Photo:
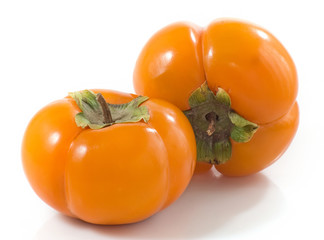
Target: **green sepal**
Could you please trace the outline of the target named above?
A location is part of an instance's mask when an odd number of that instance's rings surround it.
[[[76,114],[75,117],[75,121],[78,127],[80,127],[84,128],[88,126],[90,124],[91,124],[89,120],[85,117],[83,112],[80,112]]]
[[[201,86],[194,91],[189,98],[189,104],[191,108],[198,106],[207,102],[213,101],[215,99],[215,95],[214,94],[209,88],[206,81]]]
[[[84,128],[88,126],[93,129],[97,129],[102,128],[110,124],[112,124],[105,121],[104,112],[103,105],[102,107],[98,100],[98,95],[89,90],[85,90],[81,91],[78,91],[70,93],[69,94],[76,102],[80,109],[82,114],[77,114],[75,117],[75,121],[77,125],[78,126]]]
[[[215,155],[213,147],[213,142],[211,136],[207,142],[206,139],[202,140],[203,139],[196,138],[197,156],[197,161],[205,162],[213,164],[215,160]]]
[[[230,138],[237,142],[246,142],[250,140],[258,128],[258,125],[248,121],[236,113],[231,108],[231,100],[229,94],[221,88],[218,88],[216,94],[210,90],[206,81],[201,86],[194,91],[189,98],[189,104],[191,108],[183,112],[190,122],[195,133],[197,148],[197,160],[214,164],[222,164],[226,162],[231,158],[232,150],[232,146]]]
[[[91,109],[97,109],[99,108],[99,104],[96,98],[96,94],[89,90],[85,90],[81,91],[71,92],[68,95],[74,99],[81,110],[82,111],[86,111],[90,108]]]
[[[148,122],[150,117],[148,109],[146,106],[139,106],[148,99],[148,97],[140,96],[134,99],[130,102],[123,104],[110,104],[105,101],[103,97],[100,93],[96,94],[89,90],[84,90],[82,91],[74,92],[69,94],[75,101],[79,107],[82,112],[78,113],[75,117],[75,121],[78,127],[84,128],[88,127],[92,129],[99,129],[118,123],[129,123],[138,122],[143,119],[144,122]]]
[[[113,123],[103,124],[94,124],[89,121],[85,116],[83,112],[79,112],[81,113],[76,114],[75,119],[75,121],[78,127],[86,128],[88,126],[92,129],[100,129],[107,126],[111,125]]]
[[[258,125],[249,121],[245,119],[241,116],[234,112],[229,112],[229,118],[233,124],[234,125],[232,130],[231,133],[231,137],[234,141],[239,142],[248,142],[252,138],[254,134],[257,130],[258,129]]]
[[[208,141],[200,139],[196,142],[197,148],[197,161],[206,162],[212,164],[222,164],[229,160],[231,157],[232,147],[231,143],[229,139],[225,139],[221,141],[213,141],[212,137],[210,137]]]
[[[216,141],[214,145],[215,159],[215,164],[221,164],[225,163],[231,158],[232,152],[232,147],[231,143],[229,139],[225,139],[225,140],[217,142]]]
[[[222,103],[226,106],[230,107],[231,105],[231,101],[230,97],[227,92],[223,89],[222,88],[218,88],[218,90],[215,97],[218,102]]]
[[[138,97],[131,101],[131,102],[123,104],[109,104],[110,111],[115,124],[116,123],[135,122],[137,122],[143,119],[144,122],[148,122],[148,121],[150,117],[148,109],[146,106],[138,106],[149,99],[148,97],[144,96],[138,96]]]

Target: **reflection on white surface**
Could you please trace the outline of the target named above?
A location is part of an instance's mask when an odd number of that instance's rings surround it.
[[[196,239],[207,238],[210,236],[217,236],[222,239],[239,239],[240,234],[244,232],[251,231],[261,228],[280,216],[283,212],[285,201],[281,192],[268,178],[261,174],[249,177],[241,178],[228,178],[214,175],[210,171],[209,174],[195,176],[184,194],[172,205],[168,208],[152,217],[140,223],[117,226],[99,226],[86,223],[79,220],[73,219],[57,214],[46,222],[39,230],[34,239],[41,240],[55,240],[60,239],[79,240],[94,239],[98,240],[105,239],[175,239],[184,238]]]

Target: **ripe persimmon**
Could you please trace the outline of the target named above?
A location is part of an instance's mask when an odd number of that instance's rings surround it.
[[[176,107],[166,101],[128,94],[107,90],[85,91],[71,93],[71,97],[67,97],[49,104],[39,111],[29,123],[24,136],[22,146],[22,158],[24,170],[32,187],[39,197],[55,209],[67,215],[95,224],[120,224],[136,222],[147,218],[168,206],[178,198],[188,185],[195,167],[196,150],[194,133],[186,116]]]
[[[287,149],[297,130],[299,118],[298,105],[296,101],[298,86],[296,69],[292,59],[284,47],[271,33],[260,27],[243,21],[227,19],[221,19],[213,22],[205,28],[188,23],[178,23],[172,24],[160,30],[147,42],[139,56],[135,66],[133,83],[136,93],[166,100],[174,104],[184,111],[192,124],[196,137],[198,167],[200,162],[208,162],[214,164],[217,170],[226,175],[233,176],[243,176],[258,172],[270,165]]]

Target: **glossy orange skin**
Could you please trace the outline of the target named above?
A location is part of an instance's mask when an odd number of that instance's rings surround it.
[[[22,159],[25,172],[31,185],[40,198],[57,210],[67,215],[81,219],[87,222],[98,224],[121,224],[137,222],[147,218],[166,207],[178,198],[186,188],[194,171],[196,152],[194,134],[189,122],[181,111],[173,105],[165,101],[156,99],[150,99],[142,104],[148,107],[151,119],[146,123],[142,122],[117,124],[97,130],[78,128],[74,121],[74,115],[80,111],[72,98],[68,97],[49,104],[36,114],[27,127],[22,144]],[[131,101],[136,95],[128,94],[106,90],[100,90],[107,102],[114,104],[119,104]]]
[[[155,34],[144,47],[138,58],[134,72],[134,86],[136,93],[167,100],[184,110],[189,109],[188,99],[192,92],[199,87],[203,82],[207,81],[209,88],[216,93],[218,87],[225,89],[230,95],[233,109],[246,119],[259,125],[260,129],[249,143],[233,143],[233,156],[227,163],[217,166],[217,170],[228,176],[243,176],[258,172],[271,164],[287,149],[297,130],[299,118],[298,107],[296,101],[298,86],[296,68],[289,54],[279,41],[271,34],[261,27],[237,20],[221,19],[213,22],[204,29],[188,23],[176,23],[166,27]]]

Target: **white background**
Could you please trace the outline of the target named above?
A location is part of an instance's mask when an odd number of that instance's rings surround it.
[[[1,0],[0,5],[0,121],[1,127],[0,150],[0,239],[45,240],[52,239],[69,240],[182,238],[197,239],[293,239],[300,237],[306,239],[324,239],[323,226],[324,206],[323,187],[324,181],[323,100],[324,38],[323,33],[324,21],[323,8],[320,1],[179,1],[28,1]],[[107,88],[133,93],[132,74],[136,59],[141,49],[150,36],[160,28],[175,21],[190,21],[202,26],[219,17],[232,17],[244,19],[258,24],[269,30],[286,46],[297,66],[300,84],[298,98],[301,114],[299,130],[291,146],[278,162],[257,175],[243,178],[224,178],[211,172],[203,176],[195,176],[185,193],[172,206],[141,223],[123,226],[100,227],[64,217],[50,208],[39,199],[28,184],[21,165],[20,150],[22,136],[28,122],[39,109],[51,101],[64,97],[68,92],[88,88]]]

